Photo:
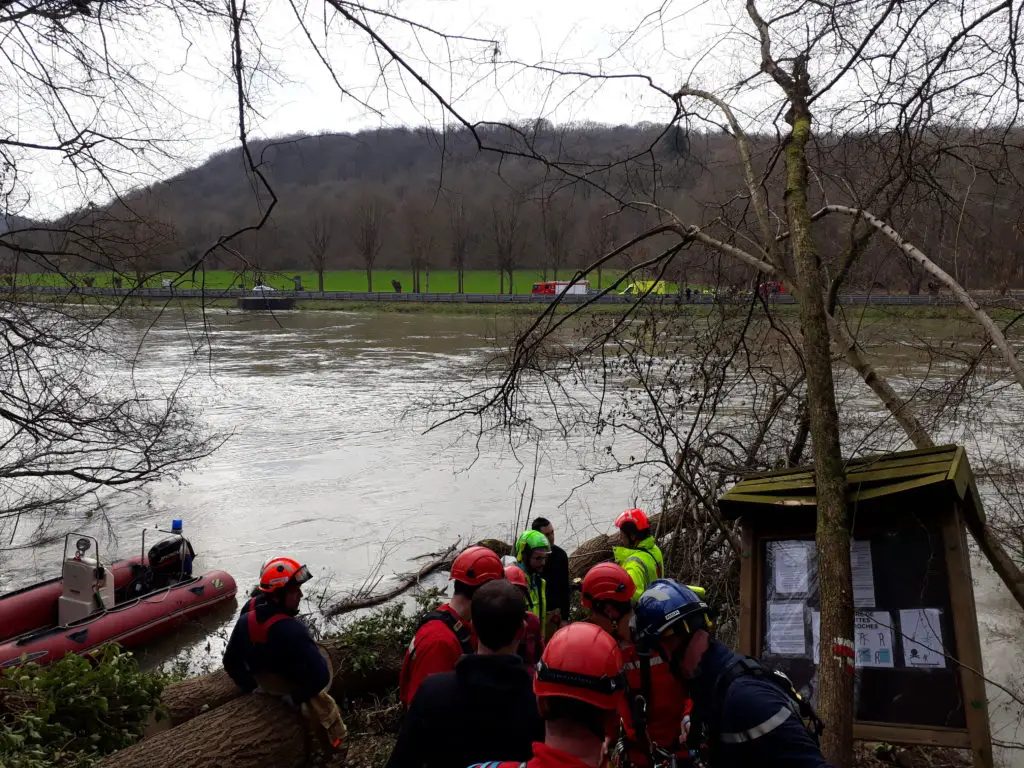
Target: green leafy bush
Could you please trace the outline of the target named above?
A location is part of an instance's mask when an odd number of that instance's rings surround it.
[[[140,736],[151,715],[157,711],[165,680],[162,676],[141,672],[133,655],[108,645],[94,661],[73,654],[45,668],[32,662],[0,673],[0,766],[7,768],[42,768],[48,766],[83,768],[90,765],[100,756],[133,744]]]
[[[349,644],[352,650],[351,662],[354,670],[361,671],[374,668],[378,663],[381,649],[404,649],[412,639],[421,615],[434,609],[444,601],[444,591],[434,588],[425,590],[416,595],[416,610],[409,614],[401,603],[388,604],[350,622],[339,631],[327,636],[339,639]]]

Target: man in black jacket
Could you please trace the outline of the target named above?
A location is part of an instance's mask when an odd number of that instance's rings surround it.
[[[555,545],[555,532],[552,524],[547,518],[539,517],[532,522],[532,529],[540,532],[546,536],[551,545],[550,553],[544,569],[544,578],[546,582],[546,601],[548,608],[547,634],[546,641],[559,628],[568,624],[570,619],[570,592],[568,556],[563,549]]]
[[[462,768],[485,760],[528,761],[532,755],[532,742],[543,740],[544,728],[532,689],[531,679],[515,651],[523,638],[526,606],[520,591],[505,580],[493,580],[479,587],[472,598],[473,625],[479,641],[477,654],[463,656],[452,671],[428,676],[416,693],[386,768]]]

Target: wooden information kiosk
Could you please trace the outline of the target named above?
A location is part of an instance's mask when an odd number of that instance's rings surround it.
[[[855,614],[855,739],[904,744],[927,744],[971,749],[975,766],[992,766],[991,741],[981,655],[965,526],[983,522],[983,510],[964,448],[945,446],[850,461],[847,466],[848,496],[854,531],[851,557]],[[743,550],[739,626],[740,650],[786,672],[801,692],[815,697],[819,656],[819,599],[815,543],[816,506],[813,468],[801,468],[748,476],[718,500],[723,517],[741,521]]]

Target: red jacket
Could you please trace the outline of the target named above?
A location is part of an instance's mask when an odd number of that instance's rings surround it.
[[[540,620],[534,613],[526,612],[526,630],[524,638],[517,652],[523,660],[532,679],[536,673],[536,664],[540,659],[543,652],[544,645]]]
[[[400,699],[406,707],[410,706],[417,690],[427,676],[453,670],[456,663],[463,654],[463,647],[453,632],[443,621],[435,620],[423,624],[416,633],[405,654],[400,677]],[[471,635],[471,643],[474,651],[477,643],[476,637],[469,622],[461,622],[469,628]],[[458,620],[458,614],[446,603],[437,610],[450,613]]]
[[[479,763],[469,768],[525,768],[565,768],[593,768],[589,764],[570,754],[546,745],[542,742],[533,742],[533,758],[526,763],[506,762]]]
[[[692,703],[685,685],[672,674],[668,664],[664,663],[660,655],[655,654],[650,658],[651,700],[647,701],[647,733],[651,741],[663,748],[668,749],[679,742],[683,717],[691,713]],[[633,644],[619,644],[625,661],[625,669],[631,695],[642,692],[642,680],[638,655]],[[626,723],[629,742],[629,758],[632,765],[647,766],[652,763],[645,745],[637,738],[631,720]],[[675,753],[679,755],[687,755],[688,751],[683,744]]]

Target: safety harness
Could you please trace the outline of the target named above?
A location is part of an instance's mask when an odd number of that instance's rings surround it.
[[[767,669],[756,659],[745,657],[734,661],[717,679],[712,687],[711,705],[709,709],[691,730],[691,747],[697,747],[692,741],[703,739],[704,743],[700,746],[707,749],[710,762],[715,763],[715,752],[724,744],[735,745],[751,742],[773,731],[794,716],[802,723],[817,744],[825,726],[808,699],[800,695],[789,678],[782,671]],[[765,721],[745,731],[726,733],[721,732],[721,722],[726,695],[733,681],[745,676],[752,676],[772,683],[787,695],[787,705]]]
[[[683,746],[678,739],[672,744],[663,746],[651,741],[648,732],[648,715],[653,706],[653,686],[651,672],[652,663],[662,663],[659,657],[654,652],[637,650],[636,668],[640,671],[640,690],[630,690],[629,705],[636,744],[650,756],[651,764],[658,766],[675,764],[678,750]],[[620,736],[623,741],[618,766],[627,766],[626,753],[627,741],[624,730]]]
[[[247,628],[250,641],[256,644],[263,644],[267,643],[270,628],[279,622],[288,618],[288,615],[279,613],[272,616],[263,622],[259,621],[256,615],[255,597],[248,602],[246,609],[248,611],[247,618]]]
[[[449,611],[434,610],[425,614],[421,617],[416,632],[432,621],[441,621],[453,633],[460,645],[463,654],[474,654],[471,631],[469,627],[459,619],[456,615]],[[409,647],[409,654],[410,660],[415,657],[415,636]]]

